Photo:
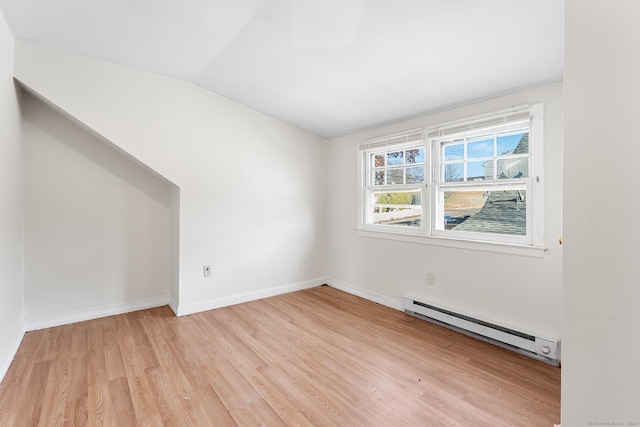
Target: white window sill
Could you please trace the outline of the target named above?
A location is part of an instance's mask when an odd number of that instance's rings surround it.
[[[539,246],[522,245],[516,244],[469,240],[430,236],[422,236],[381,231],[374,231],[358,229],[357,234],[363,237],[375,238],[422,244],[445,247],[498,253],[539,258],[543,258],[547,249]]]

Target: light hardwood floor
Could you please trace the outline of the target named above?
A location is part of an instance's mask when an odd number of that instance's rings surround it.
[[[326,286],[178,318],[166,307],[147,310],[27,333],[17,355],[0,387],[0,426],[232,426],[236,425],[401,426],[552,426],[560,420],[560,369],[476,340]]]

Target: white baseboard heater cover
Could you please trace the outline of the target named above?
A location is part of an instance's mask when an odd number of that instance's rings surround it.
[[[402,297],[403,308],[406,313],[417,317],[483,340],[557,366],[560,364],[560,344],[558,340],[540,337],[524,332],[518,331],[477,319],[416,300],[410,297]]]

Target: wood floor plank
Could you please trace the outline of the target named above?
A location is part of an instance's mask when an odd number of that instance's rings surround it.
[[[127,383],[131,396],[134,410],[139,426],[162,426],[162,421],[152,393],[146,377],[145,373],[141,368],[134,365],[128,365],[127,372]]]
[[[207,375],[208,381],[227,408],[232,409],[243,408],[263,398],[260,394],[245,377],[232,363],[225,359],[219,358],[203,367]]]
[[[408,398],[404,390],[392,387],[381,389],[358,402],[359,407],[371,414],[370,421],[370,425],[393,426],[448,426],[463,427],[463,425],[456,422],[447,415],[436,409],[425,401],[417,398]],[[494,424],[486,424],[478,423],[473,425],[484,425],[489,426]]]
[[[115,366],[107,367],[107,357],[111,354],[108,360],[113,360],[114,356],[108,347],[112,349],[116,349],[119,357],[119,351],[116,343],[104,340],[100,319],[93,322],[89,322],[88,333],[89,335],[87,343],[88,379],[88,386],[109,380],[110,377],[115,378],[124,374],[123,370],[119,372],[114,372]],[[121,367],[121,361],[119,366]]]
[[[130,343],[129,350],[135,352],[137,364],[141,368],[155,367],[159,364],[155,350],[142,324],[148,321],[145,315],[146,311],[139,311],[125,315],[115,316],[117,320],[117,327],[116,329],[117,335],[114,340],[119,342],[122,351],[123,350],[122,331],[127,331],[127,336],[130,338],[129,343]]]
[[[40,403],[35,405],[23,406],[16,412],[10,415],[10,417],[6,419],[6,424],[0,424],[0,425],[10,427],[30,427],[37,426],[39,423],[42,405]]]
[[[53,360],[43,399],[42,411],[40,416],[39,425],[43,427],[56,426],[60,426],[64,424],[64,415],[67,398],[70,388],[70,379],[72,367],[72,359],[61,357]]]
[[[264,366],[257,369],[267,381],[268,384],[276,389],[290,401],[311,424],[316,426],[333,425],[346,425],[340,415],[322,393],[320,393],[305,380],[288,369],[286,371],[278,366]]]
[[[63,425],[66,427],[82,427],[88,425],[87,399],[87,395],[75,400],[69,400],[65,403],[64,414],[64,421]]]
[[[260,394],[266,402],[288,426],[302,426],[304,427],[313,425],[304,415],[294,401],[290,399],[288,395],[282,391],[280,387],[277,387],[271,379],[262,372],[260,368],[248,370],[243,369],[245,377]]]
[[[116,421],[115,416],[112,410],[109,395],[108,385],[106,381],[104,382],[98,382],[88,387],[88,402],[87,407],[88,417],[88,425],[93,427],[102,426],[115,426]]]
[[[80,322],[68,326],[72,326],[70,333],[71,335],[71,339],[70,352],[72,356],[78,356],[85,355],[86,353],[88,342],[88,327],[87,322]]]
[[[212,310],[204,314],[204,318],[210,331],[210,336],[214,335],[219,344],[220,349],[224,351],[226,356],[234,360],[238,363],[255,368],[266,365],[264,358],[246,343],[241,340],[227,328],[226,321],[227,316],[223,311],[217,310]]]
[[[94,357],[94,361],[91,366],[95,369],[92,373],[95,379],[88,381],[91,383],[102,381],[107,381],[124,376],[126,373],[122,353],[122,349],[118,340],[113,340],[102,343],[102,349],[96,349],[97,354],[90,353],[90,355]]]
[[[191,425],[200,426],[237,426],[237,424],[209,384],[190,391],[185,397],[182,403],[185,409],[185,413],[190,421]]]
[[[50,372],[53,361],[50,359],[44,361],[35,363],[28,377],[29,378],[25,388],[24,399],[20,399],[20,401],[30,404],[41,404],[45,394],[48,382],[50,378]]]
[[[70,358],[69,373],[68,389],[66,391],[66,398],[71,401],[78,399],[85,398],[87,394],[88,380],[88,373],[87,368],[88,366],[86,353]]]
[[[286,426],[288,425],[265,400],[261,399],[240,407],[229,408],[230,415],[234,418],[235,422],[240,426],[262,426],[267,427]]]
[[[121,377],[109,381],[107,384],[107,388],[109,395],[110,411],[118,426],[130,426],[139,425],[135,412],[130,388],[126,377]]]
[[[4,381],[0,390],[0,426],[8,426],[15,413],[20,409],[20,403],[19,399],[21,395],[20,392],[20,386],[17,379],[13,378],[12,380],[6,380]]]
[[[148,368],[145,372],[152,396],[155,402],[163,427],[177,427],[192,426],[193,424],[188,421],[186,413],[181,401],[173,393],[172,387],[162,367],[159,366],[154,368]]]
[[[27,333],[0,387],[0,427],[29,426],[227,426],[367,426],[376,425],[499,426],[540,427],[560,422],[560,369],[469,337],[329,287],[319,287],[178,318],[168,306]]]

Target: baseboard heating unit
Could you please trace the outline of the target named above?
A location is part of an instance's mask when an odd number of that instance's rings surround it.
[[[556,366],[560,365],[560,341],[537,336],[524,332],[518,331],[441,308],[416,300],[410,297],[403,297],[402,300],[404,312],[414,316],[440,325],[491,343],[543,361]]]

